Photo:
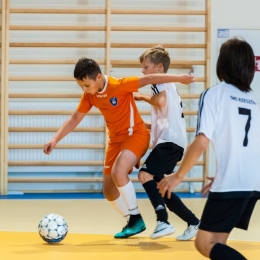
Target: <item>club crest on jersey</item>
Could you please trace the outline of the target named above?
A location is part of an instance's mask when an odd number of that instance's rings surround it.
[[[114,97],[110,99],[110,102],[113,106],[117,106],[118,102],[118,99],[115,97]]]

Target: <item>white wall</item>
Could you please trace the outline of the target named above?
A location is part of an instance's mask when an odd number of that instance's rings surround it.
[[[212,7],[211,10],[211,59],[210,68],[211,66],[210,80],[211,86],[217,83],[217,78],[216,71],[217,53],[218,53],[217,46],[217,29],[221,28],[238,29],[260,29],[259,15],[260,5],[260,1],[258,0],[211,0]],[[216,165],[215,161],[214,152],[211,147],[210,152],[209,175],[214,176],[216,170]],[[260,38],[259,43],[260,45]]]
[[[217,58],[217,29],[220,28],[246,29],[260,29],[259,13],[260,5],[260,1],[258,0],[212,0],[211,17],[211,75],[210,73],[211,81],[211,85],[216,83],[217,79],[215,71],[216,64]],[[260,45],[260,38],[259,43]]]

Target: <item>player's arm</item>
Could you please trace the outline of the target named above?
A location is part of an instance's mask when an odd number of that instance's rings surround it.
[[[60,140],[62,139],[68,134],[73,131],[76,126],[81,122],[85,115],[85,113],[82,113],[76,110],[75,110],[73,114],[67,119],[54,136],[51,140],[44,145],[44,149],[43,150],[45,154],[50,154],[53,149]]]
[[[204,134],[200,134],[195,137],[195,139],[189,147],[186,153],[178,170],[174,173],[169,175],[165,175],[165,177],[159,182],[158,187],[159,191],[163,197],[167,191],[168,195],[168,198],[170,198],[171,194],[173,188],[180,184],[185,176],[191,169],[196,163],[207,147],[210,141]]]
[[[137,88],[141,88],[149,84],[160,84],[172,82],[178,82],[184,84],[189,84],[193,82],[194,82],[194,76],[192,75],[188,75],[184,74],[180,75],[166,74],[149,74],[147,75],[140,76],[138,77],[139,81],[139,87]]]
[[[161,108],[165,106],[166,104],[166,94],[165,90],[163,91],[158,93],[157,95],[153,96],[148,95],[144,94],[137,92],[139,93],[134,93],[134,99],[138,101],[144,101],[154,106]]]

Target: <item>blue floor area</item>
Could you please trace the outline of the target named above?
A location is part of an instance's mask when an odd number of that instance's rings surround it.
[[[9,200],[16,199],[14,200],[21,199],[71,199],[103,199],[105,198],[103,194],[101,193],[37,193],[24,193],[26,194],[8,195],[0,195],[0,199],[11,199]],[[202,198],[202,194],[200,193],[184,193],[180,192],[178,193],[174,193],[176,194],[181,198]],[[137,198],[140,199],[144,199],[148,198],[148,197],[146,193],[137,193]]]

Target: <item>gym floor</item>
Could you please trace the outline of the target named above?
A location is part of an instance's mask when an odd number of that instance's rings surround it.
[[[101,259],[111,260],[124,259],[142,259],[157,260],[161,257],[165,260],[172,259],[183,260],[190,259],[195,260],[206,259],[197,252],[194,246],[194,241],[180,242],[175,240],[175,237],[181,234],[186,228],[186,224],[176,216],[169,212],[169,221],[175,227],[176,231],[173,235],[156,240],[151,240],[149,237],[156,225],[155,214],[149,201],[144,195],[138,195],[138,205],[147,227],[146,231],[136,236],[122,240],[113,239],[113,235],[121,230],[126,223],[124,218],[119,215],[105,199],[100,195],[85,196],[83,195],[57,195],[51,194],[45,195],[28,195],[0,196],[0,245],[1,259],[8,260],[27,260],[60,259],[65,260],[70,259]],[[260,203],[257,204],[253,214],[248,231],[234,229],[230,236],[228,244],[241,252],[247,259],[254,260],[260,260],[260,227],[259,223],[260,215]],[[55,213],[64,217],[68,223],[69,231],[68,235],[61,243],[54,245],[50,245],[44,242],[38,234],[38,223],[43,216],[50,213]],[[185,204],[200,218],[206,200],[198,194],[190,195],[185,193],[182,197]]]

